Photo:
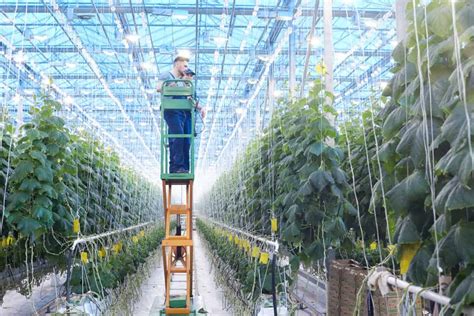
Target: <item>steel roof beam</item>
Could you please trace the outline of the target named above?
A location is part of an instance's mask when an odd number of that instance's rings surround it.
[[[139,13],[144,12],[148,14],[160,16],[171,16],[173,10],[187,11],[189,15],[195,15],[197,11],[195,6],[178,6],[134,5],[134,8],[128,6],[118,5],[113,12],[110,6],[96,6],[98,11],[102,14],[119,13],[127,14],[128,13]],[[387,12],[392,11],[390,7],[386,9],[359,9],[355,10],[340,8],[333,8],[333,17],[340,17],[344,18],[357,16],[361,18],[378,18],[382,16]],[[6,13],[28,13],[32,14],[45,13],[49,13],[48,7],[40,5],[2,5],[1,10]],[[198,11],[200,15],[220,15],[226,10],[223,6],[217,7],[199,7]],[[81,5],[73,8],[74,14],[92,15],[96,15],[96,9],[91,5]],[[268,16],[275,16],[279,13],[287,12],[287,10],[281,9],[277,9],[272,6],[260,6],[258,10],[264,12]],[[254,9],[254,5],[246,7],[236,7],[234,11],[235,15],[251,16]],[[301,16],[313,17],[313,10],[307,8],[302,10]],[[322,9],[320,11],[322,15]]]
[[[259,49],[255,50],[249,49],[240,50],[239,48],[218,49],[210,48],[199,48],[199,54],[213,54],[217,50],[219,54],[223,54],[242,55],[246,55],[255,52],[255,55],[267,54],[269,53],[268,49]],[[24,52],[37,52],[39,48],[44,53],[71,53],[76,54],[78,53],[77,48],[70,46],[38,46],[38,48],[30,46],[25,46],[20,49]],[[105,50],[113,50],[118,53],[127,53],[137,51],[136,49],[128,48],[128,49],[123,46],[116,46],[112,47],[108,46],[100,46],[102,47],[93,46],[89,53],[100,54]],[[391,50],[361,50],[354,51],[353,56],[375,56],[386,57],[387,55],[391,55]],[[155,49],[144,48],[145,51],[153,51],[156,53],[168,54],[161,51],[159,47],[153,48]],[[306,50],[300,49],[295,52],[298,56],[303,56],[306,54]],[[336,49],[335,53],[345,53],[350,49]],[[279,55],[288,55],[288,50],[282,50]],[[197,50],[192,48],[188,50],[193,54],[196,54]],[[165,64],[169,65],[169,62],[158,63],[161,64]]]
[[[194,27],[196,24],[176,24],[168,23],[170,24],[160,23],[161,24],[154,23],[147,25],[152,28],[171,28],[171,27],[179,29],[180,28],[187,28]],[[360,32],[364,32],[371,29],[371,28],[364,25],[348,27],[333,27],[333,30],[339,31]],[[23,27],[23,25],[30,28],[37,27],[54,27],[57,25],[53,23],[30,23],[26,22],[21,24]],[[81,27],[95,27],[100,26],[100,23],[81,23]],[[306,32],[311,28],[304,26],[297,26],[298,31]],[[233,29],[241,29],[245,30],[247,27],[247,25],[243,24],[241,25],[235,25]],[[265,29],[265,26],[256,25],[251,28],[254,30],[261,30]],[[381,32],[388,32],[394,29],[389,28],[378,28],[377,30]],[[103,23],[102,25],[106,27],[115,27],[115,23]],[[11,26],[11,23],[0,23],[0,27],[7,27]],[[322,31],[323,27],[317,25],[316,30]],[[206,27],[214,27],[210,25],[206,25]],[[218,24],[213,26],[218,27]]]
[[[89,74],[62,74],[58,75],[50,75],[49,77],[55,80],[92,80],[96,79],[95,75]],[[110,80],[121,79],[128,79],[133,81],[137,78],[133,76],[129,76],[122,74],[117,74],[109,76]],[[349,82],[356,81],[357,78],[353,76],[336,76],[334,79],[341,82]],[[202,75],[198,75],[199,80],[210,80],[213,75],[207,74]],[[278,75],[273,78],[278,81],[282,81],[288,79],[287,75]],[[131,90],[135,89],[134,87],[128,88],[116,87],[112,85],[110,89],[117,90]],[[11,77],[4,75],[0,75],[0,80],[5,80],[11,78]],[[147,79],[154,80],[155,75],[150,75],[142,77]],[[227,78],[231,75],[229,74],[223,74],[222,77]],[[315,80],[317,77],[310,77],[309,80]],[[232,76],[236,78],[240,78],[243,76]],[[296,78],[301,78],[301,75],[297,75]],[[247,76],[244,76],[244,80],[248,78]],[[63,89],[68,89],[68,87],[64,87]],[[85,94],[81,96],[86,97]],[[99,95],[95,95],[96,97]]]

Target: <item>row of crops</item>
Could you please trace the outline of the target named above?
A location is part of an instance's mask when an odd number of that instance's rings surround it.
[[[113,235],[105,241],[101,240],[100,246],[92,247],[93,243],[82,245],[73,255],[67,252],[76,238],[117,230],[141,223],[159,220],[162,215],[161,194],[158,188],[122,165],[117,154],[96,138],[83,131],[73,131],[66,126],[65,122],[59,115],[61,108],[60,104],[46,96],[37,97],[37,105],[31,109],[31,120],[15,129],[6,115],[1,118],[0,181],[1,218],[0,271],[2,275],[9,269],[19,268],[31,271],[35,262],[46,262],[58,271],[65,270],[68,256],[73,256],[80,265],[83,273],[74,273],[71,282],[76,293],[86,292],[91,289],[103,295],[103,288],[113,288],[123,281],[125,275],[134,271],[141,262],[161,241],[161,234],[152,233],[158,229],[142,229],[139,243],[138,236]],[[92,281],[88,284],[81,283],[82,277],[90,272],[95,279],[101,279],[101,290],[97,290],[97,284]],[[34,276],[37,281],[39,276],[28,275],[26,287],[30,288]],[[96,275],[92,273],[92,262],[99,260],[98,267],[94,264]],[[129,244],[143,245],[140,247],[128,247]],[[142,239],[151,241],[142,243]],[[117,249],[119,243],[124,246]]]
[[[308,265],[317,266],[326,256],[329,248],[335,249],[337,258],[355,258],[368,267],[383,263],[412,282],[425,287],[436,286],[441,276],[453,278],[446,293],[457,307],[474,304],[474,248],[471,243],[474,232],[474,40],[474,4],[470,1],[435,1],[423,5],[407,4],[407,18],[409,25],[407,39],[395,48],[392,55],[395,62],[392,79],[381,97],[374,98],[367,104],[368,110],[359,118],[335,126],[330,118],[337,114],[332,105],[334,95],[324,90],[324,80],[316,82],[306,98],[281,100],[264,134],[252,142],[232,167],[219,178],[205,199],[207,215],[226,224],[261,235],[271,236],[271,218],[277,218],[279,223],[279,237],[290,255]]]
[[[259,305],[262,304],[262,294],[268,296],[273,293],[273,285],[280,295],[282,299],[287,299],[287,294],[288,287],[292,285],[295,275],[294,271],[298,271],[298,261],[293,261],[291,267],[289,262],[279,262],[277,266],[272,267],[272,258],[265,248],[255,245],[252,241],[245,238],[239,238],[239,236],[219,227],[214,226],[201,219],[197,219],[197,227],[207,243],[214,267],[217,269],[216,280],[230,301],[234,315],[251,315]],[[272,285],[272,273],[275,276]],[[274,267],[275,271],[271,271]]]

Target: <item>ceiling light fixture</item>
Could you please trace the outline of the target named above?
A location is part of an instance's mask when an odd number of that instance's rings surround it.
[[[12,101],[14,104],[18,104],[20,103],[22,98],[20,94],[18,93],[16,93],[12,99]]]
[[[34,34],[33,39],[38,41],[41,42],[42,42],[48,39],[49,37],[46,35],[35,35]]]
[[[191,55],[191,51],[187,49],[178,49],[177,52],[177,56],[185,57],[186,58],[190,59],[192,54]]]
[[[67,95],[69,96],[66,96],[63,100],[63,101],[65,105],[69,105],[73,104],[74,100],[71,96]]]
[[[236,109],[236,113],[240,115],[244,114],[246,110],[245,109],[245,108],[240,107]]]
[[[136,34],[130,34],[126,35],[126,40],[131,43],[138,43],[140,38],[140,36]]]
[[[314,47],[321,47],[321,39],[319,37],[315,36],[314,36],[309,39],[310,44]]]
[[[105,55],[109,56],[113,56],[115,55],[115,51],[111,50],[104,50],[102,51]]]
[[[247,81],[247,83],[253,85],[257,83],[258,81],[257,79],[253,78],[249,78]]]
[[[214,41],[217,46],[219,47],[225,45],[225,44],[227,41],[228,40],[227,37],[220,36],[216,36],[215,38],[214,36]]]
[[[263,55],[259,55],[256,57],[260,60],[264,62],[268,62],[270,59],[271,58],[267,55],[265,55],[261,54]]]

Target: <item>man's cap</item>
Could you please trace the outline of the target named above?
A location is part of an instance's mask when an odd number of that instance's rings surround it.
[[[184,72],[185,75],[194,76],[195,74],[195,72],[189,68],[187,68]]]

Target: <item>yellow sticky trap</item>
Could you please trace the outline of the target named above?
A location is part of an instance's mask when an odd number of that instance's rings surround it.
[[[321,62],[317,64],[315,68],[317,74],[322,75],[326,74],[326,68],[323,62]]]
[[[262,252],[260,255],[260,263],[263,264],[268,264],[269,260],[269,254],[265,252]]]
[[[377,248],[377,241],[376,243],[375,241],[371,243],[369,247],[371,251],[372,250],[376,250]]]
[[[233,238],[233,237],[230,233],[228,237],[229,242],[232,242]]]
[[[260,251],[259,247],[255,246],[252,249],[252,257],[254,258],[258,258],[260,253]]]
[[[88,262],[88,253],[86,252],[81,252],[81,259],[82,263],[87,264]]]
[[[249,253],[251,249],[251,247],[250,242],[248,241],[246,241],[246,249]]]
[[[80,222],[78,218],[77,218],[73,220],[73,232],[75,233],[79,233],[80,231]]]
[[[106,251],[103,247],[99,250],[98,254],[99,258],[104,258],[106,255]]]
[[[144,237],[145,235],[145,231],[143,230],[142,229],[139,233],[139,237]]]
[[[15,238],[11,235],[9,235],[6,239],[6,246],[8,246],[13,245],[13,244],[15,240]]]
[[[278,228],[278,222],[277,218],[272,218],[271,221],[271,228],[272,232],[277,232]]]
[[[113,250],[115,254],[118,254],[122,249],[122,243],[120,242],[116,243],[118,244],[113,245]]]
[[[234,242],[236,245],[239,245],[240,240],[237,235],[236,237],[235,235]]]
[[[132,240],[134,243],[138,243],[139,239],[138,236],[134,236],[133,235]]]
[[[402,275],[407,273],[410,264],[413,258],[416,254],[420,246],[420,245],[419,241],[418,243],[406,244],[402,244],[401,247],[400,271]]]

